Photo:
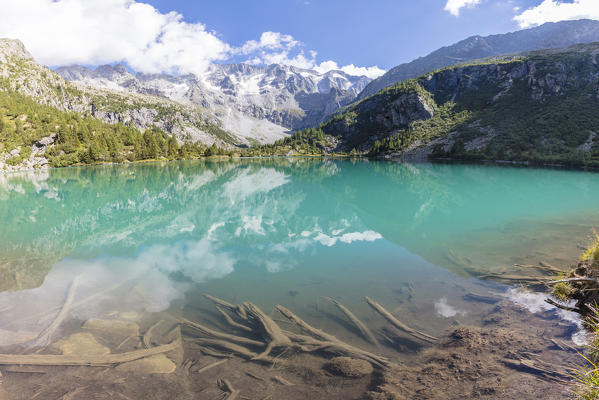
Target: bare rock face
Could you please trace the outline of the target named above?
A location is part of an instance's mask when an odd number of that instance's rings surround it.
[[[20,40],[6,39],[0,39],[0,63],[5,62],[9,60],[14,57],[29,60],[33,60],[33,56],[27,51],[24,45]]]
[[[333,374],[351,378],[360,378],[372,374],[373,368],[371,364],[367,361],[348,357],[337,357],[330,360],[324,367]]]

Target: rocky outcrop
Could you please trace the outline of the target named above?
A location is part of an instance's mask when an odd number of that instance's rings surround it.
[[[54,144],[56,137],[54,136],[48,136],[34,142],[30,148],[26,149],[21,146],[19,146],[9,152],[0,153],[0,171],[15,171],[39,169],[43,169],[48,168],[48,160],[45,156],[45,153],[48,148]]]
[[[343,137],[342,149],[347,150],[354,148],[365,150],[371,146],[374,141],[388,135],[396,129],[407,126],[414,121],[426,120],[434,116],[436,106],[434,101],[419,85],[409,88],[401,88],[386,91],[379,96],[373,96],[359,103],[347,112],[333,118],[322,126],[325,133]]]
[[[16,59],[29,60],[33,60],[33,56],[28,52],[24,45],[20,40],[16,39],[0,39],[0,63],[7,63],[12,60]]]

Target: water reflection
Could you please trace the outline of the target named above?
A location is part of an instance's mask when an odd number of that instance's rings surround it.
[[[229,274],[241,257],[273,271],[294,267],[304,253],[317,245],[326,246],[384,239],[420,255],[434,264],[459,271],[468,266],[487,267],[512,263],[515,257],[534,256],[534,236],[558,219],[582,217],[575,230],[579,236],[598,220],[594,201],[599,193],[599,183],[595,174],[579,172],[449,165],[415,165],[383,163],[325,162],[305,160],[253,160],[234,162],[195,162],[63,169],[32,173],[0,175],[0,291],[39,287],[52,266],[67,257],[84,262],[102,257],[147,265],[167,273],[178,272],[197,282]]]
[[[347,302],[357,313],[368,318],[359,296],[376,294],[391,303],[411,305],[403,311],[407,319],[435,318],[439,330],[455,317],[477,319],[477,311],[460,297],[475,283],[438,270],[440,266],[459,273],[508,266],[515,262],[549,260],[578,252],[575,245],[598,219],[595,200],[599,194],[598,175],[580,172],[455,165],[423,165],[299,160],[249,160],[233,162],[190,162],[63,169],[32,173],[0,175],[0,327],[1,346],[27,341],[62,302],[73,277],[81,275],[73,317],[83,320],[117,310],[160,312],[177,303],[194,304],[197,295],[190,291],[198,285],[239,301],[260,297],[265,304],[275,304],[283,299],[304,308],[323,295],[346,296]],[[411,292],[414,285],[420,285],[417,296]]]

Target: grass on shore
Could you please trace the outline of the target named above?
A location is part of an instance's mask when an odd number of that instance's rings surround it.
[[[583,358],[582,364],[575,367],[572,373],[572,377],[577,383],[576,394],[578,398],[586,400],[595,399],[599,399],[599,305],[594,301],[594,305],[590,307],[590,312],[584,318],[585,327],[590,335],[590,342],[587,346],[585,351],[579,355]],[[599,234],[595,231],[593,241],[590,245],[582,254],[579,261],[587,265],[594,270],[599,267]],[[553,294],[558,298],[565,301],[572,298],[571,294],[576,290],[569,282],[562,282],[555,285],[553,289]]]
[[[595,399],[599,399],[599,310],[596,305],[593,309],[593,315],[587,316],[586,322],[592,338],[585,352],[580,354],[584,361],[583,365],[579,365],[574,371],[572,375],[579,387],[576,393],[579,398],[586,400]]]
[[[580,256],[580,262],[586,263],[591,267],[599,269],[599,234],[595,230],[593,241]],[[571,298],[574,289],[569,282],[560,282],[553,286],[552,294],[560,300],[565,301]],[[561,275],[555,277],[556,280],[572,277],[576,277],[571,274],[567,274]]]
[[[599,260],[599,234],[596,232],[594,232],[594,241],[592,245],[588,247],[586,251],[583,253],[581,257],[581,261],[583,261],[587,262],[591,264],[596,264]]]

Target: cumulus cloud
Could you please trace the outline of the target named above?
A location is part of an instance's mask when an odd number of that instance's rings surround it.
[[[455,16],[459,16],[460,10],[465,7],[473,7],[481,2],[481,0],[447,0],[446,6],[445,6],[444,10],[448,11]]]
[[[254,64],[280,64],[291,65],[299,68],[310,69],[314,67],[317,53],[314,51],[309,51],[307,56],[303,48],[303,44],[292,36],[278,32],[267,31],[262,33],[259,40],[249,40],[241,46],[233,50],[233,54],[240,54],[252,57],[247,62]]]
[[[379,233],[369,230],[362,232],[353,232],[344,234],[341,236],[329,236],[319,231],[313,239],[318,242],[324,246],[331,247],[335,245],[339,241],[348,244],[361,241],[372,242],[384,238]],[[304,236],[303,232],[301,236]]]
[[[260,40],[249,40],[236,51],[245,54],[249,54],[259,50],[263,50],[267,49],[274,50],[289,50],[300,45],[300,42],[296,40],[290,35],[288,35],[277,32],[268,31],[261,34]]]
[[[336,62],[330,60],[319,63],[320,64],[313,67],[314,70],[320,73],[325,73],[332,70],[339,70],[349,75],[356,76],[366,76],[372,79],[374,79],[384,74],[385,70],[382,69],[377,66],[367,67],[359,67],[352,64],[340,67]]]
[[[44,64],[52,66],[75,64],[99,65],[120,62],[125,63],[136,71],[147,73],[193,73],[200,76],[211,63],[229,61],[236,56],[246,56],[245,62],[264,64],[286,64],[310,70],[316,66],[316,51],[305,50],[302,43],[291,36],[277,32],[264,32],[258,40],[249,40],[239,47],[232,46],[220,38],[218,34],[201,23],[186,22],[181,14],[174,12],[162,13],[151,5],[131,0],[0,0],[0,37],[19,38],[37,60]],[[356,74],[363,70],[371,74],[372,70],[351,65],[339,68],[349,73]]]
[[[344,66],[340,66],[334,61],[330,60],[317,63],[317,52],[311,51],[305,52],[303,48],[303,44],[292,36],[276,32],[263,32],[259,40],[252,40],[248,41],[240,47],[232,51],[236,54],[251,55],[252,57],[249,62],[255,64],[283,64],[305,69],[312,69],[322,74],[334,70],[342,71],[349,75],[356,76],[366,76],[373,79],[378,77],[386,72],[377,66],[367,67],[359,67],[352,64]]]
[[[181,14],[174,12],[163,14],[150,5],[129,0],[0,0],[2,11],[0,15],[0,36],[19,38],[41,63],[50,65],[73,64],[101,64],[115,62],[125,62],[134,69],[141,72],[202,73],[211,62],[227,60],[231,47],[200,23],[186,23]]]
[[[518,23],[521,28],[525,28],[540,25],[547,22],[556,22],[564,20],[589,19],[594,19],[599,20],[599,5],[597,0],[574,0],[571,2],[566,2],[555,0],[543,0],[541,4],[523,11],[521,14],[515,16],[514,19]]]

